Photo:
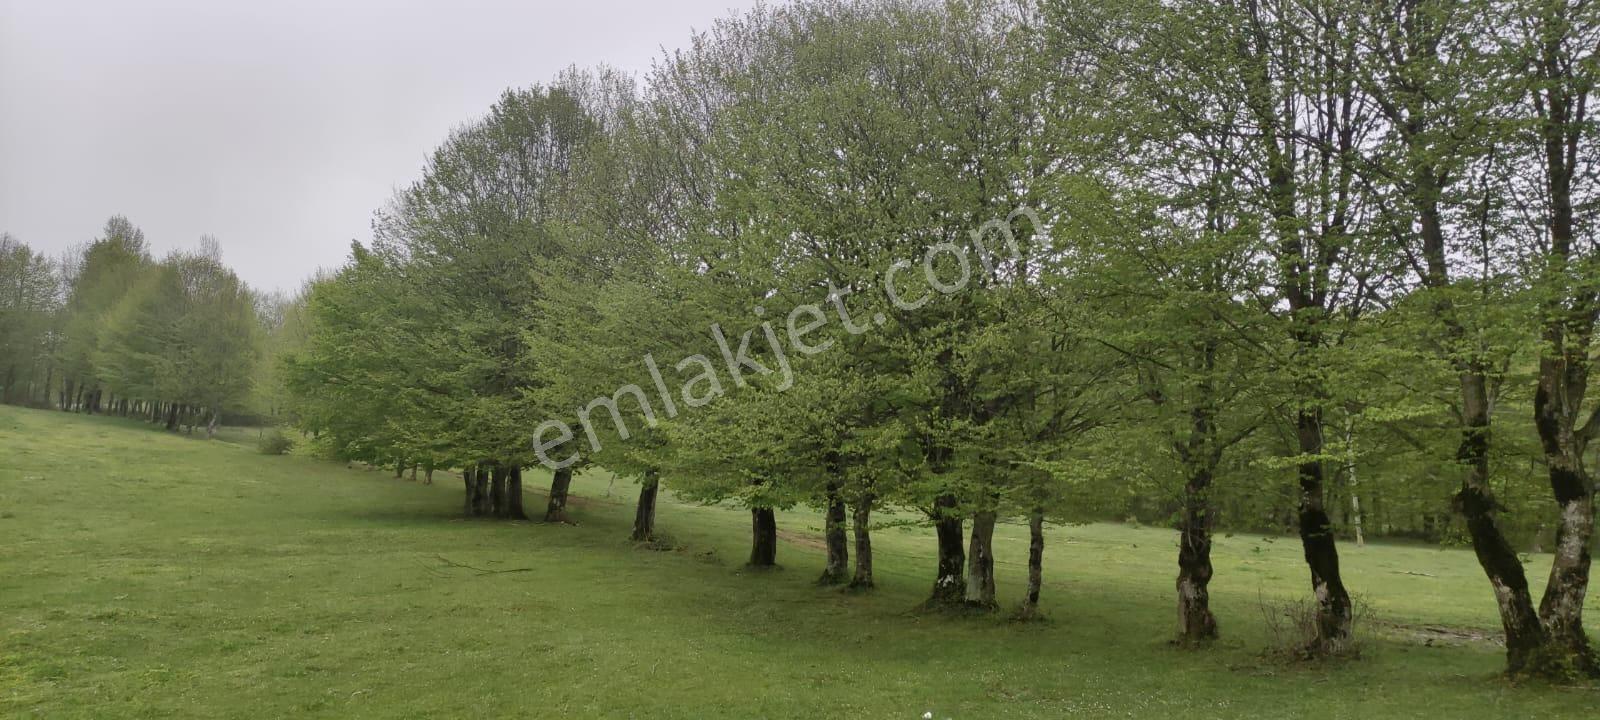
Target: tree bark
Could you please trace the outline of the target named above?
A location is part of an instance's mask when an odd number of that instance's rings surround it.
[[[1456,498],[1458,508],[1465,518],[1476,556],[1490,582],[1505,632],[1508,671],[1513,674],[1537,670],[1546,635],[1535,611],[1523,566],[1515,551],[1498,526],[1496,516],[1498,507],[1489,485],[1490,414],[1486,378],[1470,364],[1461,374],[1463,430],[1457,457],[1464,471],[1462,487]]]
[[[546,522],[564,523],[568,521],[566,510],[569,490],[572,478],[572,470],[568,468],[562,468],[554,471],[545,518]]]
[[[873,568],[873,554],[870,533],[870,516],[874,498],[870,493],[863,493],[855,502],[852,511],[852,521],[855,546],[855,556],[854,573],[847,587],[854,590],[866,590],[874,587]]]
[[[1028,562],[1028,580],[1023,603],[1018,612],[1018,620],[1033,620],[1041,617],[1039,604],[1042,587],[1042,559],[1044,548],[1043,523],[1044,512],[1042,507],[1035,506],[1029,514],[1029,524],[1030,540]]]
[[[850,579],[848,524],[846,504],[840,493],[840,482],[838,476],[827,484],[824,534],[827,554],[825,569],[817,581],[818,585],[828,586],[844,584]]]
[[[752,548],[748,564],[750,567],[765,568],[775,567],[777,546],[775,511],[770,508],[751,508],[752,524]]]
[[[957,607],[965,602],[966,587],[965,576],[965,555],[963,545],[963,522],[955,510],[959,503],[954,496],[946,494],[938,497],[935,502],[933,516],[938,544],[937,574],[931,595],[926,605],[930,607]]]
[[[1594,480],[1586,470],[1582,459],[1600,417],[1600,411],[1580,427],[1581,409],[1588,390],[1600,299],[1592,283],[1573,283],[1574,274],[1591,273],[1596,251],[1577,245],[1579,230],[1574,198],[1576,183],[1592,184],[1581,159],[1594,141],[1590,110],[1592,74],[1573,54],[1593,49],[1578,41],[1584,24],[1569,21],[1563,4],[1555,13],[1541,13],[1535,23],[1539,49],[1532,73],[1543,81],[1534,93],[1544,156],[1543,169],[1550,240],[1546,289],[1554,292],[1543,306],[1543,341],[1534,417],[1547,463],[1553,495],[1560,509],[1554,558],[1539,612],[1550,646],[1544,656],[1558,672],[1600,678],[1600,662],[1581,624],[1589,579],[1595,518]]]
[[[479,517],[488,517],[492,515],[493,509],[493,501],[490,489],[490,480],[493,463],[482,463],[477,465],[474,474],[473,505],[473,515]]]
[[[659,487],[659,472],[653,468],[645,471],[640,487],[633,527],[630,539],[637,542],[647,542],[654,539],[655,514]]]
[[[1316,410],[1302,410],[1297,417],[1297,433],[1301,453],[1312,458],[1298,465],[1300,494],[1298,520],[1304,556],[1311,573],[1313,591],[1317,606],[1315,650],[1322,653],[1337,653],[1343,651],[1352,635],[1353,611],[1348,592],[1342,582],[1335,537],[1331,521],[1324,507],[1324,464],[1317,457],[1323,453],[1321,412]]]
[[[993,509],[974,512],[967,556],[967,578],[964,598],[967,606],[987,611],[998,608],[994,574],[993,535],[997,518]]]
[[[508,517],[509,509],[507,502],[507,484],[508,472],[506,467],[496,463],[492,468],[490,483],[490,501],[492,516],[499,518]]]
[[[1583,675],[1600,676],[1600,661],[1590,644],[1582,623],[1582,615],[1589,581],[1595,518],[1595,503],[1592,491],[1593,484],[1583,464],[1584,443],[1577,438],[1573,408],[1562,408],[1555,398],[1560,396],[1561,388],[1556,385],[1567,381],[1567,363],[1546,359],[1535,399],[1535,421],[1545,453],[1552,491],[1560,510],[1552,565],[1539,612],[1550,646],[1547,659]]]
[[[1348,412],[1345,417],[1344,431],[1346,450],[1349,454],[1350,458],[1344,467],[1346,482],[1350,495],[1350,516],[1353,538],[1357,547],[1364,547],[1363,519],[1359,491],[1355,453],[1354,419]]]
[[[1179,570],[1177,582],[1179,633],[1182,639],[1190,643],[1208,641],[1216,638],[1218,634],[1216,620],[1209,608],[1208,586],[1213,574],[1211,558],[1212,538],[1211,534],[1212,512],[1209,500],[1213,472],[1209,466],[1203,465],[1192,470],[1185,489],[1185,506],[1180,529]]]
[[[507,510],[505,514],[507,518],[518,520],[526,520],[527,516],[524,505],[522,470],[521,466],[513,466],[509,470],[506,489],[506,504]],[[432,469],[431,464],[427,471],[429,477],[425,484],[431,484]]]

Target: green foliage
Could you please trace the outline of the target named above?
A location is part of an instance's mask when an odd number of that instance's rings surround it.
[[[281,427],[273,427],[262,431],[258,443],[258,450],[264,455],[285,455],[293,450],[297,443],[293,437]]]
[[[155,420],[158,409],[183,409],[169,414],[192,427],[203,420],[214,427],[224,414],[238,411],[252,392],[261,334],[254,295],[221,261],[217,241],[203,236],[199,253],[176,252],[157,263],[150,258],[143,232],[121,215],[107,221],[102,237],[52,263],[5,235],[0,240],[0,335],[0,401],[96,412],[142,413]]]
[[[9,404],[48,405],[54,353],[60,344],[60,320],[61,287],[54,263],[8,234],[0,234],[0,401]]]
[[[123,397],[149,398],[209,409],[213,412],[241,404],[251,393],[259,332],[252,293],[217,258],[178,253],[151,268],[105,317],[93,360],[97,377],[109,391]]]

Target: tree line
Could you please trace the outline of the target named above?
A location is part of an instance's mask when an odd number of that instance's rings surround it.
[[[1038,614],[1046,522],[1107,518],[1170,523],[1178,532],[1178,635],[1202,644],[1220,632],[1208,602],[1213,534],[1223,528],[1297,532],[1304,550],[1316,620],[1305,651],[1338,655],[1350,645],[1355,615],[1338,550],[1370,536],[1410,535],[1473,547],[1503,626],[1511,674],[1600,676],[1582,621],[1594,541],[1594,479],[1586,460],[1600,417],[1589,387],[1600,287],[1595,238],[1595,125],[1589,116],[1600,8],[1584,0],[805,0],[721,19],[637,79],[607,68],[570,70],[546,84],[507,91],[487,113],[450,133],[415,181],[375,215],[371,241],[352,245],[349,263],[268,312],[257,391],[331,456],[427,472],[460,470],[467,516],[523,518],[523,470],[543,465],[554,470],[543,518],[562,522],[572,473],[599,468],[640,481],[634,540],[653,538],[658,491],[749,508],[752,567],[777,563],[776,510],[807,506],[822,514],[828,561],[819,583],[871,589],[874,512],[912,509],[937,531],[928,607],[997,610],[992,533],[1001,518],[1025,519],[1032,537],[1019,614]],[[191,287],[172,260],[171,286],[142,274],[138,304],[105,303],[73,284],[64,316],[30,310],[33,282],[6,299],[6,363],[29,380],[6,380],[6,393],[35,403],[56,382],[75,406],[138,397],[213,411],[235,400],[187,374],[233,383],[248,373],[178,364],[174,357],[216,357],[181,342],[147,348]],[[1554,553],[1545,591],[1536,598],[1518,550]],[[96,271],[93,286],[133,288],[132,276]]]
[[[0,237],[0,281],[5,289],[0,301],[0,400],[8,404],[144,418],[172,430],[204,428],[211,434],[226,415],[245,415],[259,370],[259,346],[266,331],[257,307],[272,300],[252,291],[220,261],[220,249],[214,238],[203,238],[197,251],[177,251],[158,261],[152,257],[142,231],[121,215],[108,220],[100,237],[53,260],[7,234]]]

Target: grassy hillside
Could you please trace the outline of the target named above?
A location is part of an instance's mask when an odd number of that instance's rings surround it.
[[[1592,717],[1600,702],[1597,689],[1512,688],[1495,676],[1502,663],[1489,591],[1468,551],[1396,546],[1346,547],[1348,583],[1371,604],[1367,653],[1360,661],[1308,668],[1268,658],[1265,607],[1307,594],[1296,541],[1239,535],[1218,539],[1214,604],[1226,640],[1211,650],[1187,651],[1168,645],[1174,622],[1175,533],[1104,525],[1051,528],[1047,540],[1044,626],[909,613],[928,591],[933,565],[931,532],[923,528],[888,528],[875,534],[879,591],[857,597],[811,586],[822,565],[815,514],[784,513],[780,572],[743,573],[748,515],[735,509],[663,502],[657,526],[681,547],[665,553],[627,543],[634,485],[604,477],[582,478],[574,487],[576,526],[460,521],[459,479],[442,474],[434,487],[393,479],[386,473],[253,452],[248,433],[213,442],[176,436],[122,421],[0,407],[0,717],[316,717],[919,718],[1195,717],[1199,718]],[[1014,602],[1022,587],[1026,529],[1005,525],[996,540],[1003,602]],[[1547,558],[1534,557],[1529,572],[1542,579]]]

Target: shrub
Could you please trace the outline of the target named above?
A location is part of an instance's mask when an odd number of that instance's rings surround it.
[[[274,427],[263,431],[260,437],[258,445],[260,452],[269,455],[286,455],[295,447],[295,440],[281,428]]]
[[[1365,599],[1358,595],[1351,595],[1354,636],[1339,646],[1330,648],[1317,643],[1317,603],[1311,599],[1272,599],[1258,594],[1258,603],[1265,621],[1268,641],[1267,656],[1285,661],[1296,662],[1360,657],[1364,650],[1372,646],[1375,620]]]

